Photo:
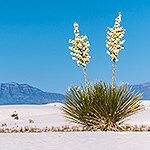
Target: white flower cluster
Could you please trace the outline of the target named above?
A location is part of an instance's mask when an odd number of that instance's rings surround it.
[[[78,66],[81,65],[82,67],[86,67],[86,64],[90,62],[91,55],[90,57],[89,54],[89,48],[90,44],[88,40],[87,42],[88,38],[87,36],[80,36],[79,30],[78,29],[79,25],[75,22],[74,24],[74,28],[75,40],[69,39],[69,43],[70,43],[73,45],[68,48],[73,52],[69,53],[72,55],[72,59],[77,61]]]
[[[123,49],[124,49],[123,43],[124,45],[125,40],[121,40],[125,33],[125,29],[124,28],[120,26],[121,20],[121,16],[122,16],[120,12],[118,16],[115,20],[116,20],[115,24],[113,28],[108,28],[107,34],[106,47],[110,50],[106,52],[108,53],[106,54],[110,55],[110,56],[114,62],[117,61],[119,51]]]

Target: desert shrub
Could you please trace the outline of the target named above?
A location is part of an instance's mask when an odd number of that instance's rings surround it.
[[[90,86],[88,90],[88,94],[86,93],[84,88],[82,87],[72,87],[66,94],[66,102],[62,109],[65,113],[67,118],[68,118],[74,122],[77,123],[84,125],[88,130],[93,129],[99,129],[105,131],[109,130],[113,130],[118,131],[123,129],[120,125],[126,118],[132,115],[138,111],[143,109],[143,107],[140,102],[141,96],[140,94],[131,91],[131,90],[128,85],[124,84],[114,87],[116,88],[113,87],[109,84],[105,82],[98,82],[91,86]]]
[[[18,113],[15,111],[14,111],[11,116],[14,120],[18,120],[19,118]]]
[[[6,127],[8,125],[6,123],[2,123],[1,126],[2,127]]]
[[[29,119],[29,123],[33,123],[35,122],[31,119]]]

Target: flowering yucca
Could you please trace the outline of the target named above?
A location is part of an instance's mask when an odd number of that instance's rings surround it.
[[[72,55],[72,59],[77,61],[78,66],[81,65],[82,67],[86,67],[86,64],[90,62],[90,57],[88,53],[89,53],[89,48],[90,44],[88,40],[87,42],[88,38],[87,36],[80,36],[79,30],[78,28],[79,26],[75,21],[74,26],[74,30],[75,38],[74,40],[70,39],[69,38],[69,43],[73,44],[72,45],[72,46],[68,48],[73,52],[69,53]]]
[[[113,63],[112,68],[112,87],[114,87],[114,76],[115,68],[115,64],[118,60],[118,54],[120,50],[124,49],[123,43],[124,45],[125,40],[121,40],[125,33],[125,29],[124,28],[120,26],[121,20],[121,18],[122,16],[120,12],[118,16],[115,20],[116,20],[115,24],[113,28],[108,28],[107,33],[106,47],[110,50],[106,52],[108,53],[106,54],[110,55],[111,58]]]
[[[88,83],[86,75],[86,66],[90,61],[89,50],[90,42],[89,44],[88,37],[86,36],[80,35],[78,27],[80,26],[75,22],[74,25],[74,30],[75,38],[74,40],[70,39],[69,38],[69,43],[70,43],[73,45],[68,48],[73,52],[69,53],[72,55],[72,59],[77,61],[77,65],[80,66],[80,64],[83,68],[84,75],[86,87],[86,92],[88,89]]]

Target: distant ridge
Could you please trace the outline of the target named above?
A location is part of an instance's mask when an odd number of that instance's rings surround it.
[[[27,84],[19,84],[15,82],[12,82],[8,83],[1,83],[0,86],[0,105],[5,105],[22,104],[45,104],[55,102],[60,102],[64,103],[65,99],[63,94],[53,93],[49,92],[45,92],[35,87],[33,87]],[[145,100],[150,100],[150,82],[148,82],[146,83],[134,85],[131,85],[133,91],[134,89],[135,91],[136,92],[143,93],[142,99]]]
[[[9,83],[1,83],[0,86],[0,105],[4,105],[19,104],[45,104],[55,102],[64,102],[64,95],[56,93],[45,92],[37,88],[31,86],[27,84],[19,84],[15,82],[11,82]]]
[[[143,93],[142,98],[144,100],[150,100],[150,82],[148,82],[146,83],[134,85],[132,85],[132,90],[136,90],[134,91],[137,92]]]

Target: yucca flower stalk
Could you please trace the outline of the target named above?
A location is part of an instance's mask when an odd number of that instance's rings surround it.
[[[89,48],[90,44],[88,40],[88,37],[86,36],[81,35],[83,36],[81,36],[79,32],[79,26],[75,21],[74,26],[74,30],[75,38],[74,40],[70,39],[69,38],[69,43],[70,43],[73,45],[68,48],[71,50],[72,59],[77,61],[77,65],[80,66],[82,66],[83,70],[84,76],[85,81],[86,93],[88,92],[88,83],[86,70],[86,66],[90,61],[91,56],[89,54]]]
[[[122,16],[120,12],[118,16],[115,20],[116,20],[115,24],[113,28],[109,28],[108,26],[107,34],[106,47],[110,50],[106,52],[108,53],[106,54],[110,55],[110,56],[112,60],[112,88],[116,87],[115,86],[115,67],[116,63],[118,60],[118,54],[120,50],[124,49],[123,43],[124,45],[125,40],[122,40],[123,37],[125,33],[125,29],[124,28],[120,26],[121,22],[121,18]]]

